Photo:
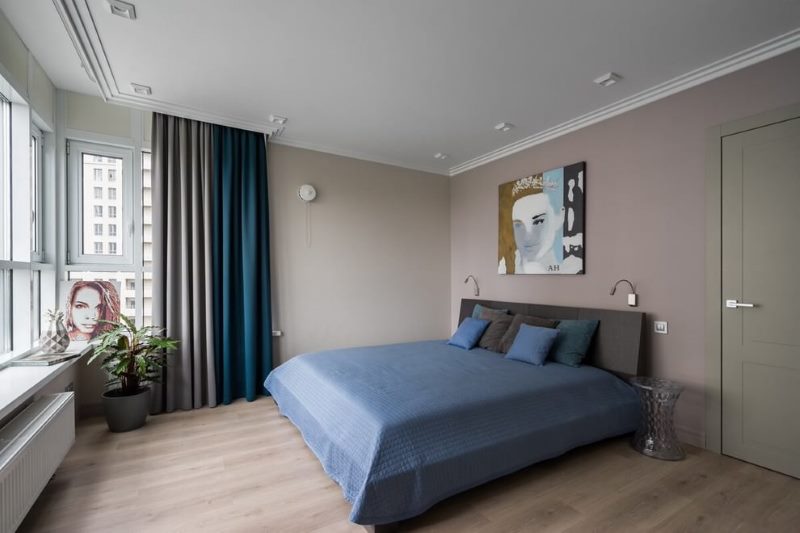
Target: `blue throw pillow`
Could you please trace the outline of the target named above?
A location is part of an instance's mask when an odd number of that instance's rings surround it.
[[[543,365],[552,345],[559,335],[558,329],[540,327],[522,324],[511,347],[505,357],[511,359],[539,366]]]
[[[561,332],[552,349],[551,359],[557,362],[571,366],[576,367],[580,366],[588,351],[595,332],[599,324],[599,320],[561,320],[557,326],[557,330]]]
[[[481,312],[486,311],[493,312],[501,314],[507,314],[509,310],[505,309],[495,309],[483,306],[480,304],[475,304],[472,314],[472,318],[479,319],[481,318]]]
[[[466,350],[470,350],[477,344],[490,322],[489,320],[485,320],[467,317],[461,324],[448,342],[448,344],[462,348]]]

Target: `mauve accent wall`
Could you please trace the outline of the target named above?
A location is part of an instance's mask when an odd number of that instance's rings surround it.
[[[640,296],[640,309],[648,314],[645,348],[649,374],[678,380],[686,388],[676,410],[676,425],[684,441],[702,445],[705,433],[704,411],[705,199],[706,131],[710,127],[800,101],[800,51],[794,51],[576,132],[453,177],[451,184],[451,327],[457,323],[460,297],[471,297],[472,288],[461,283],[469,272],[478,276],[482,298],[625,310],[627,287],[610,296],[611,285],[621,277],[635,282]],[[505,276],[497,275],[498,185],[540,171],[586,160],[586,274],[558,276],[530,275]],[[669,335],[652,334],[653,320],[669,321]]]

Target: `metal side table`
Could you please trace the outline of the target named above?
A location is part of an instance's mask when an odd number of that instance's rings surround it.
[[[639,427],[634,436],[632,442],[632,447],[644,455],[665,460],[680,460],[685,457],[685,453],[678,440],[673,423],[674,407],[683,389],[681,385],[666,379],[646,377],[633,377],[630,382],[636,390],[640,398],[641,418]]]

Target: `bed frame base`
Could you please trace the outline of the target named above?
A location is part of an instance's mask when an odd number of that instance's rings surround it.
[[[363,526],[368,533],[395,533],[399,531],[399,525],[396,521],[392,523],[385,524],[367,525]]]

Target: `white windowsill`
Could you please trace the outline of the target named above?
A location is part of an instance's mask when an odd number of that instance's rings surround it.
[[[4,370],[5,368],[9,366],[11,362],[28,354],[34,349],[32,348],[27,348],[18,350],[13,350],[10,352],[5,352],[0,358],[0,371]]]
[[[4,419],[54,379],[77,362],[82,361],[87,354],[50,366],[10,366],[0,370],[0,420]]]

